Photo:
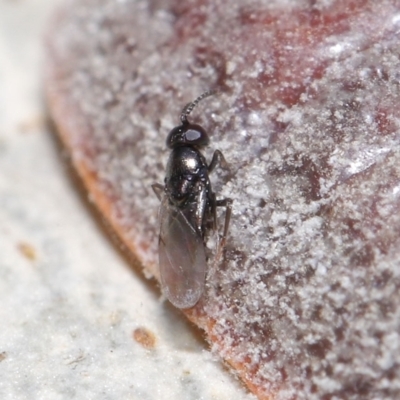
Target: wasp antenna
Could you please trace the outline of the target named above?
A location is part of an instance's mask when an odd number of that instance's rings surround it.
[[[192,111],[199,102],[205,98],[215,94],[217,93],[217,90],[213,89],[205,92],[202,94],[192,102],[188,103],[183,109],[181,113],[181,122],[184,124],[188,123],[188,122],[187,118]]]

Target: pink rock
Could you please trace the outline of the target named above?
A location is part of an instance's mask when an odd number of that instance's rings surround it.
[[[98,207],[151,274],[157,276],[157,211],[160,203],[150,188],[153,182],[162,182],[168,153],[164,142],[168,131],[179,123],[180,108],[207,89],[218,88],[222,93],[199,104],[191,118],[208,130],[212,143],[206,154],[208,161],[214,149],[220,149],[231,166],[229,174],[219,169],[211,178],[218,196],[233,198],[233,213],[226,250],[222,261],[210,257],[205,297],[186,314],[205,330],[214,350],[230,363],[260,399],[400,399],[400,100],[399,96],[400,62],[400,4],[394,0],[312,0],[170,1],[73,0],[57,15],[48,38],[48,59],[46,81],[51,110],[76,167]]]

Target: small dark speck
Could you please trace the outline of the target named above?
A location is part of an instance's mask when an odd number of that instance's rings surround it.
[[[261,208],[263,208],[267,205],[267,201],[266,203],[265,199],[260,199],[258,206]]]
[[[325,357],[326,353],[330,350],[332,346],[329,340],[325,339],[323,339],[315,343],[311,344],[307,346],[308,353],[312,356],[322,359]]]
[[[5,352],[1,352],[0,355],[0,362],[4,361],[7,357],[7,353]]]
[[[337,341],[342,341],[345,337],[345,328],[342,326],[335,328],[334,331],[335,337]]]

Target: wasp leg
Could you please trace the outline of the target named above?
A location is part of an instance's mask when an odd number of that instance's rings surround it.
[[[216,211],[217,207],[216,203],[217,204],[216,194],[213,192],[211,192],[210,195],[211,210],[213,221],[212,228],[214,232],[217,230],[217,213]]]
[[[215,203],[215,207],[213,208],[220,207],[225,207],[225,218],[223,234],[221,238],[221,247],[223,248],[225,245],[226,239],[228,232],[231,217],[232,211],[232,199],[228,198],[224,198],[226,199],[216,200]]]
[[[208,167],[208,171],[211,172],[212,172],[217,165],[219,163],[222,167],[226,169],[228,168],[228,164],[225,159],[221,151],[217,150],[216,150],[213,155],[212,159]]]
[[[158,183],[156,183],[151,186],[155,194],[160,201],[161,201],[162,197],[162,193],[164,190],[164,186]]]

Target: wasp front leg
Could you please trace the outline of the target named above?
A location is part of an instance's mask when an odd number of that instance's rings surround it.
[[[228,168],[228,164],[225,159],[221,151],[220,150],[216,150],[213,155],[212,159],[208,167],[208,172],[212,172],[218,164],[223,168],[226,169]]]
[[[156,183],[151,186],[155,194],[160,201],[162,200],[162,195],[165,189],[166,188],[162,185],[158,183]]]

